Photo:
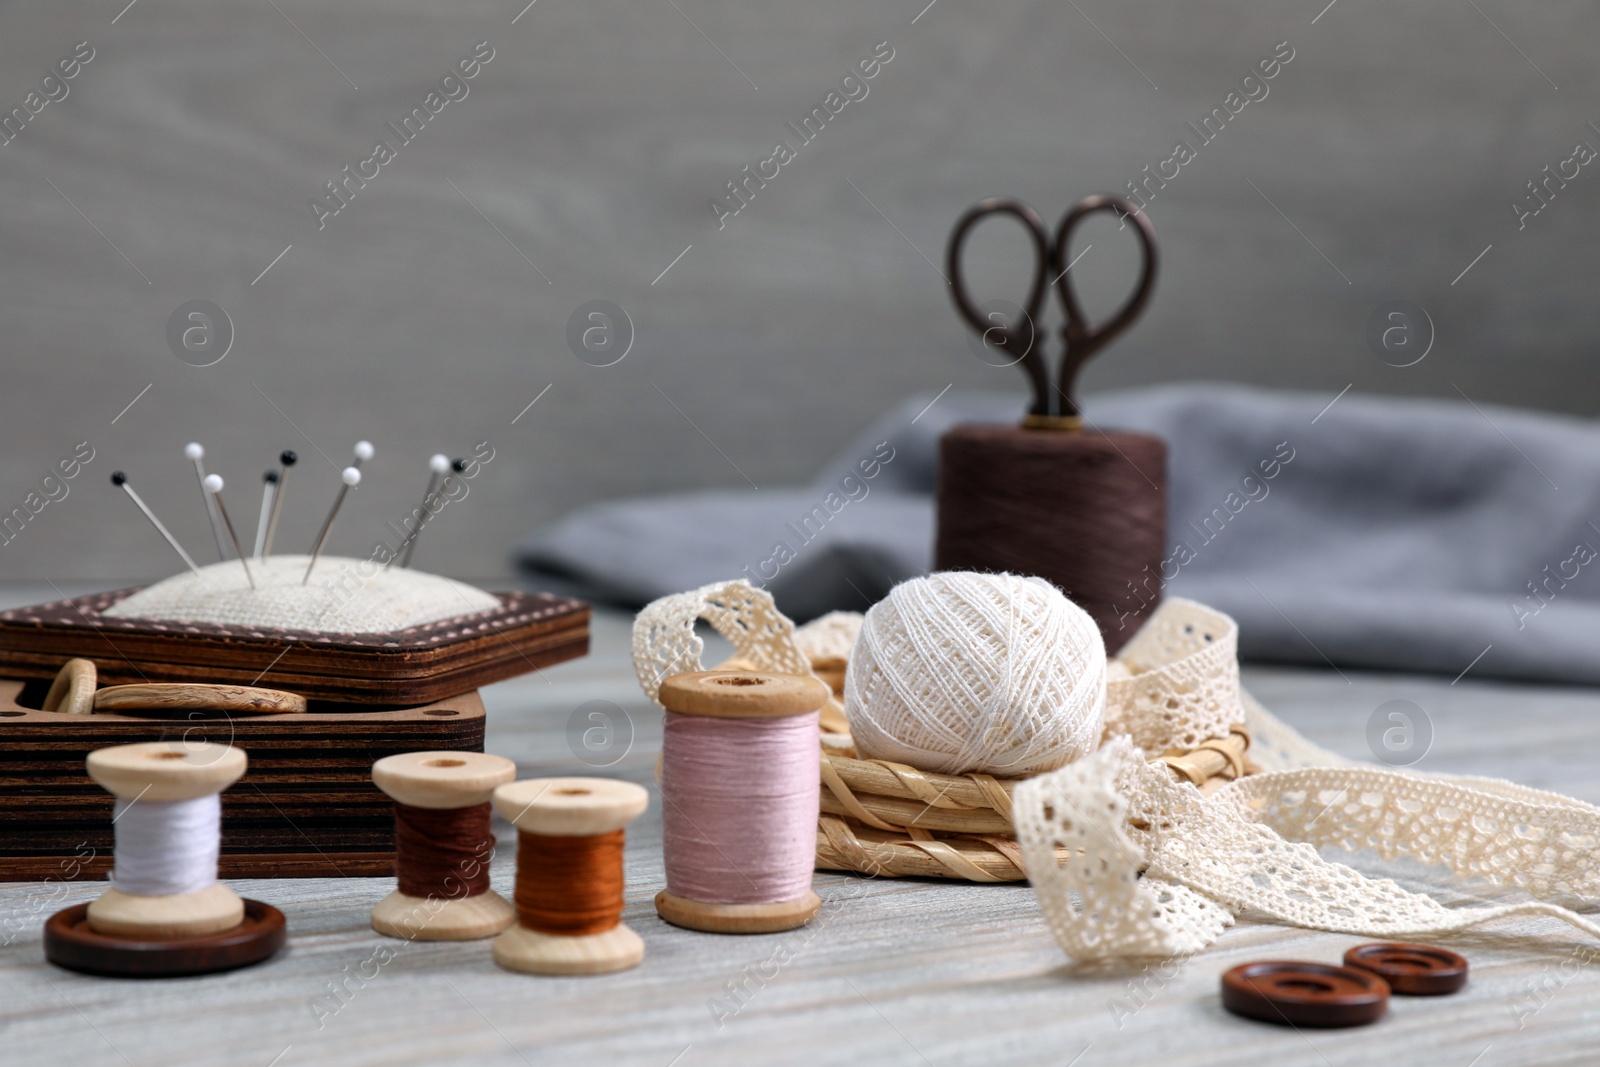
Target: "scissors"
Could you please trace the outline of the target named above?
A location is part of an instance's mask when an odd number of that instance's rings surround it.
[[[1042,217],[1024,202],[1010,198],[988,198],[971,207],[956,224],[947,251],[947,268],[957,312],[982,336],[984,343],[1009,354],[1022,366],[1033,388],[1033,402],[1023,426],[1031,428],[1077,429],[1081,424],[1080,410],[1073,394],[1073,384],[1084,363],[1138,319],[1152,295],[1157,265],[1153,226],[1141,210],[1128,200],[1109,194],[1095,194],[1076,202],[1061,220],[1053,244]],[[1068,253],[1073,232],[1083,219],[1096,212],[1109,212],[1133,223],[1142,248],[1141,274],[1134,293],[1114,316],[1100,325],[1088,322],[1068,276]],[[962,269],[962,254],[967,237],[979,222],[992,215],[1008,215],[1018,220],[1032,239],[1035,263],[1033,280],[1020,322],[1003,323],[997,311],[986,317],[970,298]],[[1053,391],[1042,345],[1036,344],[1036,327],[1051,277],[1063,300],[1066,320],[1062,331],[1065,351],[1058,382]],[[1059,395],[1059,404],[1052,404],[1052,392]]]

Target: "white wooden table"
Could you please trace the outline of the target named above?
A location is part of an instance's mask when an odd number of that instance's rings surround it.
[[[1446,1067],[1595,1063],[1600,1056],[1600,946],[1583,944],[1558,922],[1523,923],[1524,938],[1503,937],[1506,927],[1448,941],[1474,965],[1468,989],[1442,1000],[1395,999],[1388,1019],[1362,1030],[1302,1032],[1233,1018],[1217,1002],[1218,975],[1240,961],[1284,957],[1336,961],[1355,939],[1241,921],[1215,946],[1177,969],[1073,966],[1051,940],[1028,886],[983,886],[819,875],[824,914],[807,929],[772,936],[712,936],[671,928],[655,917],[651,898],[663,885],[659,812],[654,807],[630,828],[626,920],[647,942],[647,957],[639,969],[602,978],[542,979],[499,971],[484,943],[406,943],[381,938],[367,927],[367,911],[391,886],[383,879],[244,881],[238,890],[281,907],[289,919],[290,945],[265,965],[221,976],[143,982],[78,976],[43,962],[38,927],[52,910],[97,896],[104,883],[0,886],[0,930],[17,930],[0,953],[0,1064],[276,1067],[466,1063],[477,1065],[612,1064],[690,1067],[706,1064],[1165,1064],[1425,1064]],[[1345,672],[1255,668],[1245,682],[1266,705],[1321,744],[1366,758],[1365,724],[1374,707],[1393,698],[1413,700],[1431,716],[1436,738],[1420,768],[1500,775],[1600,802],[1600,694],[1592,691]],[[627,618],[600,615],[591,658],[484,691],[490,712],[488,749],[515,759],[523,776],[596,772],[648,783],[659,746],[659,715],[639,694],[627,661]],[[625,756],[606,770],[588,769],[569,743],[568,720],[589,700],[615,704],[636,735]],[[1452,883],[1442,872],[1360,856],[1356,865],[1456,901],[1483,890]],[[493,886],[510,897],[515,833],[502,823]]]

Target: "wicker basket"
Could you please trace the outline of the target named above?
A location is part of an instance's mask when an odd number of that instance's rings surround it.
[[[822,800],[817,833],[817,869],[854,871],[885,877],[935,877],[976,882],[1010,882],[1027,880],[1011,817],[1011,795],[1018,781],[977,774],[946,776],[887,761],[861,759],[854,749],[841,699],[849,649],[861,618],[848,625],[843,612],[817,620],[798,631],[776,609],[768,593],[737,580],[659,599],[639,614],[634,627],[634,662],[643,690],[653,698],[664,676],[699,669],[703,645],[693,632],[696,621],[707,621],[739,651],[717,668],[811,674],[828,682],[835,694],[820,711]],[[1175,777],[1207,792],[1253,771],[1237,669],[1237,627],[1233,620],[1198,603],[1175,598],[1164,602],[1107,668],[1107,733],[1126,734]]]
[[[977,882],[1021,881],[1027,879],[1011,820],[1011,794],[1020,779],[998,779],[985,774],[947,775],[920,771],[904,764],[857,758],[846,733],[823,733],[821,812],[817,836],[817,869],[846,870],[890,877],[929,876]],[[1225,739],[1209,741],[1189,752],[1171,751],[1150,762],[1165,765],[1177,780],[1191,782],[1204,793],[1256,769],[1248,759],[1249,733],[1240,724]]]
[[[1027,879],[1011,819],[1010,794],[1021,779],[1001,779],[985,774],[951,775],[922,771],[905,764],[857,758],[842,707],[844,662],[812,660],[813,672],[834,686],[834,698],[821,710],[822,792],[817,838],[817,870],[853,871],[884,877],[934,877],[975,882],[1013,882]],[[1190,782],[1205,793],[1257,769],[1247,756],[1251,737],[1243,724],[1237,724],[1224,739],[1206,741],[1192,750],[1170,750],[1150,762],[1165,765],[1177,780]],[[737,656],[718,665],[717,669],[748,670],[759,668]]]

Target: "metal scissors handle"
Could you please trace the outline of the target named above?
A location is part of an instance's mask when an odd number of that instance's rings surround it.
[[[947,270],[957,311],[993,347],[1014,357],[1028,377],[1034,391],[1030,417],[1080,416],[1073,389],[1078,372],[1089,359],[1129,327],[1143,311],[1152,294],[1158,262],[1152,225],[1142,211],[1126,199],[1107,194],[1094,194],[1079,201],[1062,218],[1052,242],[1041,217],[1030,206],[1011,198],[988,198],[966,211],[953,230],[947,252]],[[1112,317],[1099,325],[1088,322],[1067,271],[1071,235],[1084,218],[1096,212],[1110,212],[1133,222],[1142,250],[1141,274],[1134,293]],[[1034,277],[1023,309],[1023,322],[1001,323],[986,319],[970,298],[962,267],[962,256],[967,238],[978,223],[991,215],[1008,215],[1018,220],[1030,236],[1035,260]],[[1056,388],[1051,388],[1049,369],[1035,335],[1047,288],[1052,275],[1063,302],[1066,321],[1062,331],[1065,351]],[[1052,392],[1059,393],[1059,404],[1052,403]]]

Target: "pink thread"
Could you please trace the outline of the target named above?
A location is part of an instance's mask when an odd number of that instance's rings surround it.
[[[820,799],[818,712],[772,719],[722,719],[665,712],[661,782],[667,888],[675,896],[710,903],[775,903],[798,899],[811,890]]]

